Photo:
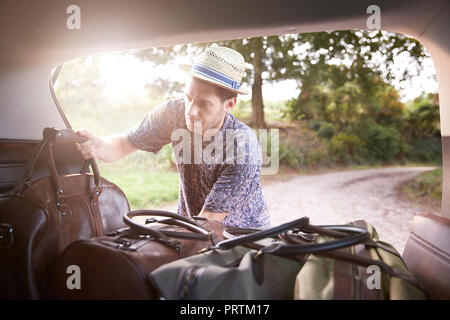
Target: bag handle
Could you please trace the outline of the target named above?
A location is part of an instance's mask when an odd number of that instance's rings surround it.
[[[383,261],[369,258],[344,252],[334,251],[324,251],[322,252],[316,252],[315,254],[338,260],[340,260],[367,267],[371,265],[377,265],[382,271],[390,276],[398,277],[421,289],[421,290],[425,291],[421,284],[416,280],[414,276],[396,270],[387,264]],[[296,237],[294,237],[290,234],[284,233],[286,234],[281,235],[281,238],[289,243],[300,245],[305,245],[307,242]],[[384,250],[384,247],[373,245],[377,242],[370,241],[369,246],[379,248]],[[394,254],[391,250],[387,250],[389,253]],[[366,245],[365,243],[362,245]],[[395,254],[397,256],[399,255]]]
[[[59,177],[59,174],[56,167],[54,159],[53,149],[55,145],[55,141],[49,140],[47,147],[47,153],[48,167],[50,174],[51,179],[56,189],[57,197],[63,194],[63,191],[60,186],[58,181]],[[98,197],[102,190],[102,188],[98,166],[93,158],[91,158],[86,160],[89,162],[93,170],[94,181],[95,185],[94,192]]]
[[[267,229],[258,231],[233,238],[221,241],[214,246],[203,249],[199,251],[201,253],[206,251],[219,249],[220,250],[225,250],[230,249],[237,246],[246,244],[267,238],[272,237],[292,229],[307,225],[309,222],[309,217],[303,217],[292,221],[287,223]]]
[[[136,210],[128,212],[123,216],[123,222],[133,230],[143,234],[148,234],[156,238],[161,237],[161,234],[166,237],[186,239],[201,241],[207,241],[212,240],[213,232],[207,230],[201,227],[196,221],[188,219],[185,217],[175,213],[161,210],[145,210]],[[170,225],[180,226],[192,231],[192,233],[184,232],[180,232],[168,230],[164,230],[160,228],[153,228],[147,225],[155,222]],[[149,215],[163,217],[167,217],[168,219],[157,220],[155,219],[147,219],[146,225],[135,222],[132,218],[138,216],[147,216]]]
[[[43,139],[38,144],[33,154],[28,163],[23,177],[16,186],[14,193],[19,196],[23,193],[26,188],[31,184],[31,177],[37,162],[42,152],[49,144],[52,141],[57,144],[64,143],[73,143],[77,142],[80,143],[85,142],[87,138],[79,136],[71,129],[63,129],[59,130],[54,128],[44,128],[43,133]],[[94,174],[94,179],[96,182],[96,187],[100,181],[100,176],[96,162],[94,158],[85,159],[81,172],[82,174],[90,164]],[[48,162],[49,171],[56,172],[56,167],[53,161]],[[52,151],[53,145],[50,149],[52,159],[53,159],[53,155]],[[55,170],[50,169],[53,166]]]
[[[276,243],[263,248],[259,251],[262,253],[268,253],[280,255],[305,254],[334,250],[363,243],[370,240],[370,234],[365,228],[353,226],[339,225],[330,225],[326,226],[306,226],[306,229],[300,228],[298,229],[308,231],[313,227],[316,232],[329,234],[331,230],[339,232],[339,236],[337,239],[321,243],[312,243],[290,244]],[[342,233],[346,233],[346,237],[340,237]]]

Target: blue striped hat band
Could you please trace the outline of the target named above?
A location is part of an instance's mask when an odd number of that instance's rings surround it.
[[[199,64],[194,64],[191,69],[196,71],[196,72],[201,74],[234,90],[238,90],[240,85],[240,83],[239,82],[224,74],[220,72],[203,65]]]

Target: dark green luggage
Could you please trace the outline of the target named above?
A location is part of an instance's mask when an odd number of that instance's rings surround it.
[[[163,299],[212,299],[216,300],[225,299],[236,299],[240,300],[255,299],[293,299],[295,279],[302,265],[300,262],[268,254],[256,255],[258,251],[241,246],[224,251],[210,251],[173,262],[165,265],[152,272],[151,276]]]
[[[310,228],[307,218],[302,218],[286,224],[266,230],[254,230],[235,228],[226,229],[224,233],[241,233],[242,235],[220,242],[210,251],[166,264],[153,271],[151,277],[153,283],[160,293],[161,298],[168,299],[294,299],[294,293],[295,279],[303,264],[308,253],[339,248],[359,243],[368,239],[368,232],[363,228],[335,226],[336,229],[348,231],[343,238],[318,244],[288,244],[277,237],[281,234],[297,229],[302,230]]]
[[[344,300],[353,299],[372,300],[389,299],[393,300],[404,299],[426,299],[426,295],[422,287],[408,270],[400,255],[393,246],[380,240],[374,227],[364,221],[360,220],[348,224],[363,227],[369,231],[371,239],[363,244],[339,249],[339,250],[310,255],[296,278],[294,299],[331,299]],[[315,242],[329,241],[327,236],[319,236]]]

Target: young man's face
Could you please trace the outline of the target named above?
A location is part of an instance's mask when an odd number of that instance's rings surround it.
[[[191,76],[186,85],[184,93],[185,107],[185,115],[187,128],[193,133],[195,128],[195,133],[200,133],[200,129],[197,125],[201,125],[201,134],[204,134],[206,130],[219,130],[227,112],[229,112],[236,102],[236,98],[232,98],[222,101],[213,85],[202,81],[194,81]]]

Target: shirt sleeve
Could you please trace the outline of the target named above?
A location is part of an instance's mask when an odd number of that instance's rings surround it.
[[[127,131],[127,136],[130,143],[138,149],[150,152],[157,153],[162,147],[171,142],[171,135],[177,123],[184,121],[184,110],[180,104],[181,100],[170,100],[161,104],[149,112],[141,122],[140,124],[134,126]]]

